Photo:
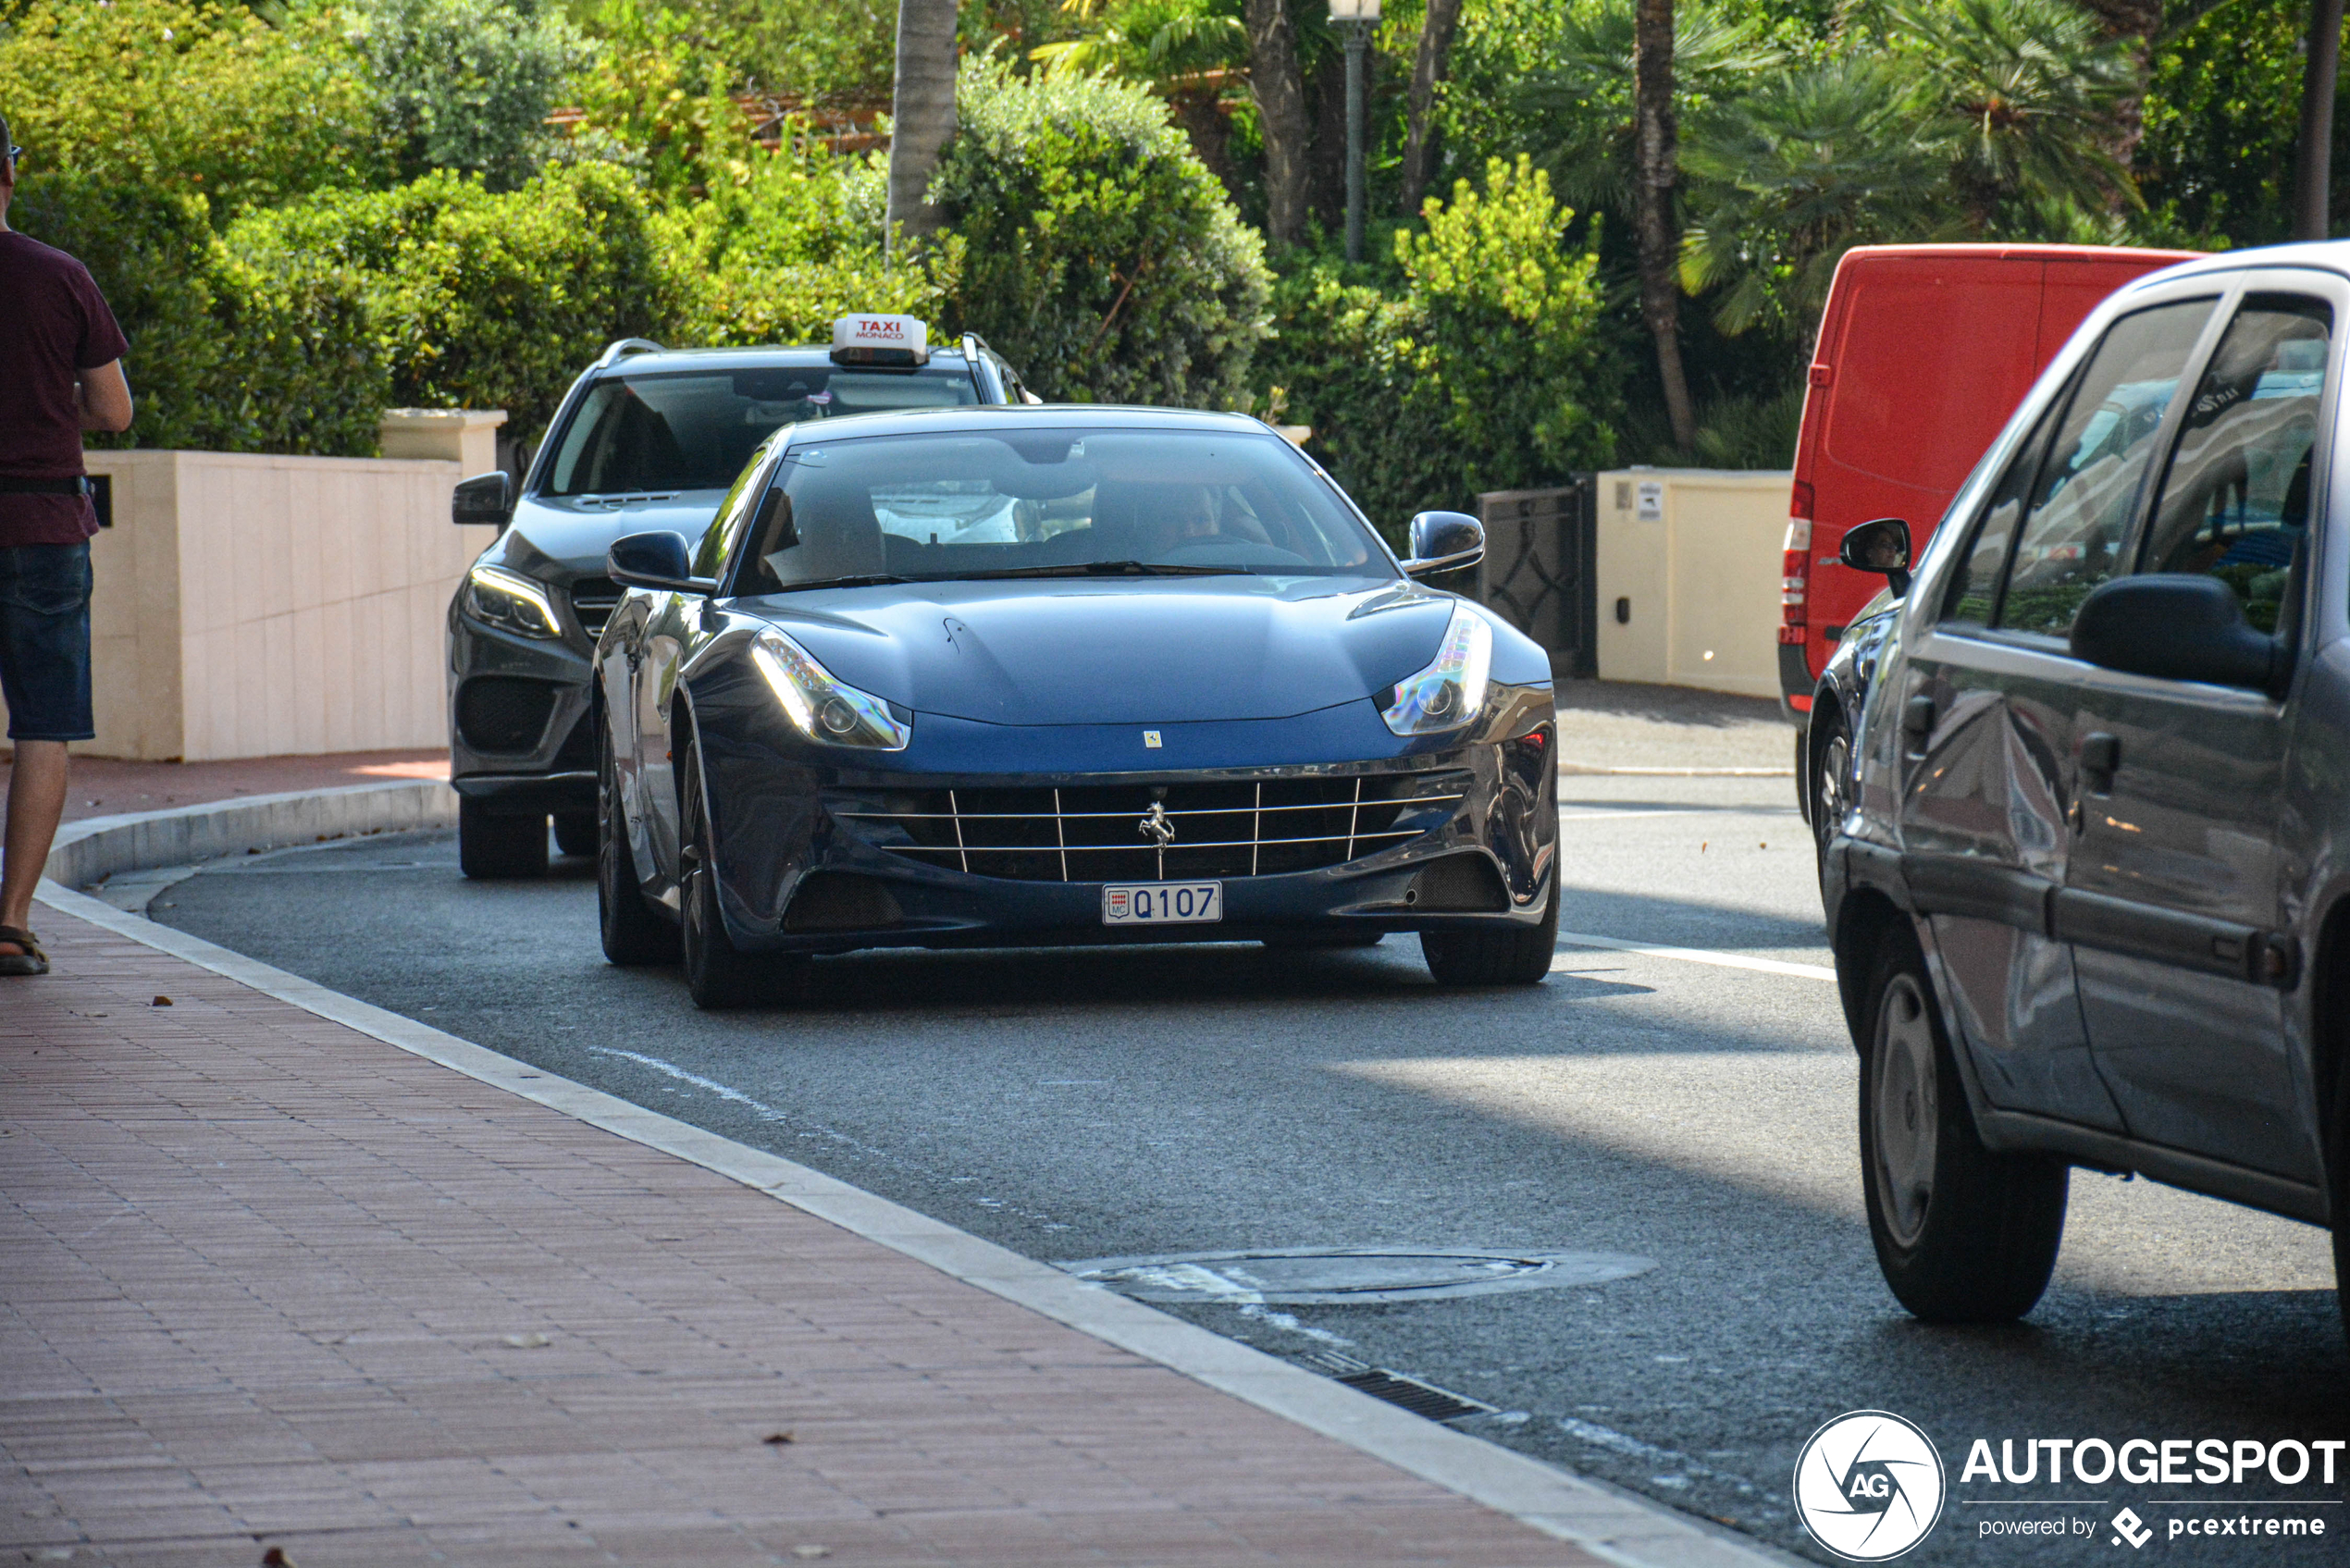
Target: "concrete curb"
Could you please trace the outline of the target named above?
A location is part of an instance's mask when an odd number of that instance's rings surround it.
[[[368,784],[248,796],[162,810],[93,818],[64,825],[43,869],[48,880],[77,890],[124,871],[188,865],[219,857],[359,834],[443,826],[455,821],[458,798],[445,780],[403,780]]]
[[[1792,1568],[1800,1559],[1638,1496],[1420,1417],[1287,1362],[1069,1275],[815,1170],[568,1080],[50,882],[40,886],[40,902],[480,1081],[721,1174],[972,1285],[1253,1404],[1627,1568]],[[83,841],[117,834],[118,871],[177,865],[203,858],[187,847],[207,832],[230,833],[228,823],[175,828],[161,818],[206,818],[218,809],[198,807],[82,822]],[[435,809],[420,797],[412,808],[353,802],[304,820],[285,795],[233,803],[284,811],[283,823],[363,820],[365,812]],[[453,813],[453,794],[433,783],[450,803],[440,818],[379,825],[428,825]],[[328,796],[371,796],[408,785],[322,792]],[[137,864],[137,847],[143,842],[162,858]]]

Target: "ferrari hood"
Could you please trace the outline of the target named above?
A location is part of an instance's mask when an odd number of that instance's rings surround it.
[[[1282,718],[1367,698],[1425,666],[1434,655],[1455,600],[1393,579],[1331,578],[1281,579],[1235,575],[1181,579],[959,582],[806,592],[744,603],[795,638],[840,679],[917,710],[985,722],[1025,725],[1176,722]]]

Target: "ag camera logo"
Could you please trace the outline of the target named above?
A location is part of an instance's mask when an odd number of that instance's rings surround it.
[[[1901,1416],[1880,1411],[1860,1411],[1842,1415],[1823,1426],[1806,1443],[1796,1463],[1793,1499],[1800,1516],[1814,1538],[1829,1551],[1849,1561],[1873,1562],[1898,1557],[1922,1540],[1937,1522],[1946,1500],[1946,1477],[1938,1451],[1921,1429]]]

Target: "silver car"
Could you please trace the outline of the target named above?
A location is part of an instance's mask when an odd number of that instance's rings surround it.
[[[1864,525],[1845,540],[1847,562],[1885,572],[1901,599],[1879,637],[1846,774],[1826,793],[1823,885],[1847,1018],[1862,1063],[1859,1138],[1874,1250],[1895,1295],[1916,1315],[1944,1322],[2010,1319],[2031,1310],[2047,1285],[2063,1232],[2070,1167],[2134,1173],[2333,1229],[2340,1268],[2350,1198],[2350,454],[2343,447],[2344,324],[2350,321],[2350,242],[2238,253],[2173,267],[2122,289],[2082,326],[1979,465],[1914,568],[1900,519]]]

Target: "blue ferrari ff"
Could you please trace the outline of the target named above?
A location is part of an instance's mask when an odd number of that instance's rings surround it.
[[[1549,971],[1557,918],[1554,721],[1550,665],[1540,647],[1467,601],[1416,579],[1475,562],[1483,538],[1473,518],[1434,512],[1412,520],[1413,559],[1399,562],[1330,477],[1260,421],[1231,414],[1058,405],[879,414],[782,427],[758,450],[699,541],[657,530],[612,545],[610,574],[627,589],[597,646],[600,907],[605,954],[623,965],[683,956],[695,1001],[717,1006],[771,995],[809,957],[860,948],[1248,940],[1285,945],[1363,945],[1414,931],[1440,984],[1533,983]]]

